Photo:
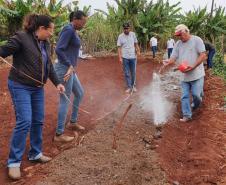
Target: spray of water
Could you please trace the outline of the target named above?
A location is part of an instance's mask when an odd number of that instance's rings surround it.
[[[161,81],[160,77],[157,73],[153,73],[153,80],[147,88],[146,87],[143,94],[142,92],[141,99],[141,104],[143,109],[147,112],[148,112],[152,113],[154,124],[156,124],[156,125],[165,123],[171,114],[172,106],[170,102],[168,101],[167,100],[164,93],[161,88]]]

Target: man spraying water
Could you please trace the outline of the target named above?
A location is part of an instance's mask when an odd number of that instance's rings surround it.
[[[178,65],[177,69],[181,71],[181,90],[182,88],[181,104],[183,117],[179,120],[182,122],[186,122],[192,119],[192,111],[199,107],[202,101],[203,91],[204,79],[205,73],[204,68],[203,61],[206,60],[205,47],[203,42],[201,38],[197,36],[191,35],[189,30],[187,26],[180,24],[175,28],[175,34],[179,39],[176,44],[174,48],[171,56],[169,60],[163,62],[164,65],[162,69],[176,62]],[[192,95],[192,103],[190,106],[190,90]]]

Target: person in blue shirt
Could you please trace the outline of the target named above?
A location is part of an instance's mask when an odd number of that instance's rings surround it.
[[[68,111],[69,104],[69,100],[72,92],[74,97],[72,108],[72,112],[69,125],[67,124],[68,128],[75,130],[85,130],[85,128],[77,123],[78,111],[79,106],[81,101],[83,97],[84,91],[82,86],[74,70],[77,64],[78,55],[80,46],[81,46],[81,42],[79,36],[76,31],[81,30],[84,26],[86,22],[87,17],[84,12],[78,10],[78,11],[70,13],[69,19],[70,23],[63,28],[60,34],[56,47],[56,51],[58,62],[54,66],[57,75],[61,83],[63,83],[65,87],[65,94],[60,94],[60,99],[58,111],[58,119],[55,138],[54,136],[54,141],[63,142],[68,142],[72,141],[75,137],[67,136],[64,132],[66,119]]]

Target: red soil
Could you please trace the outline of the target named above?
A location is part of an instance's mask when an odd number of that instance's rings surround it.
[[[194,119],[189,123],[178,123],[179,114],[175,114],[173,118],[163,128],[162,139],[158,141],[159,148],[157,150],[159,157],[160,164],[167,175],[170,182],[177,181],[181,184],[185,185],[206,184],[226,184],[226,137],[225,112],[221,109],[223,105],[223,96],[222,94],[225,90],[222,79],[215,77],[211,75],[207,75],[207,79],[205,83],[205,97],[203,107],[195,112]],[[84,61],[79,64],[77,73],[82,84],[85,90],[85,95],[81,108],[90,112],[90,116],[80,110],[79,117],[79,123],[85,126],[88,131],[94,128],[96,119],[101,118],[118,107],[125,97],[124,88],[124,81],[121,68],[117,61],[117,57],[107,57],[105,58],[99,58],[92,60]],[[14,113],[12,104],[7,87],[8,68],[2,68],[0,72],[0,128],[0,184],[5,184],[10,182],[7,176],[6,162],[8,154],[10,137],[15,123]],[[43,140],[44,153],[53,157],[59,154],[61,151],[71,147],[70,145],[59,146],[52,142],[55,131],[57,116],[58,96],[56,91],[52,84],[48,83],[45,88],[46,105],[45,110],[46,114],[44,127]],[[137,85],[139,90],[149,83],[153,72],[159,65],[147,58],[143,58],[139,60],[137,71]],[[27,159],[25,154],[22,165],[22,169],[32,165]],[[179,96],[178,98],[178,110],[179,108]]]
[[[124,92],[125,88],[124,77],[122,73],[122,69],[117,60],[117,57],[103,57],[91,60],[84,60],[79,64],[77,72],[79,78],[85,90],[85,95],[81,107],[83,109],[91,113],[90,115],[80,111],[78,120],[81,125],[85,126],[87,130],[93,129],[95,124],[95,120],[103,117],[114,110],[127,95]],[[8,181],[6,164],[9,150],[9,145],[11,134],[15,124],[15,117],[10,95],[7,86],[8,68],[2,68],[0,71],[0,112],[0,142],[0,184],[4,184]],[[71,147],[70,145],[65,145],[62,147],[52,142],[55,131],[57,119],[58,95],[56,89],[49,81],[45,87],[45,118],[43,138],[43,150],[45,154],[53,157],[59,154],[61,151]],[[150,62],[150,59],[141,59],[138,64],[137,71],[137,85],[138,89],[148,84],[152,75],[152,71],[158,64]],[[22,169],[32,165],[34,165],[27,160],[25,153],[22,163]],[[27,142],[27,151],[29,148],[29,142]],[[68,134],[73,134],[69,132]]]

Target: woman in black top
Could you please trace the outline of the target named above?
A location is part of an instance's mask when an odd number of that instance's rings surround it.
[[[64,87],[59,81],[54,71],[50,56],[50,46],[48,40],[53,34],[54,26],[52,19],[49,16],[32,14],[26,17],[24,23],[24,31],[17,32],[13,37],[11,37],[6,45],[0,47],[0,57],[5,57],[13,55],[13,62],[8,79],[8,86],[14,106],[16,118],[16,125],[13,132],[11,140],[10,151],[8,161],[9,177],[15,180],[19,179],[21,177],[20,170],[20,165],[26,146],[26,138],[29,131],[30,131],[30,150],[28,156],[29,160],[40,162],[48,162],[52,158],[42,155],[42,129],[44,117],[44,91],[43,87],[47,80],[48,77],[61,93],[65,91]]]

